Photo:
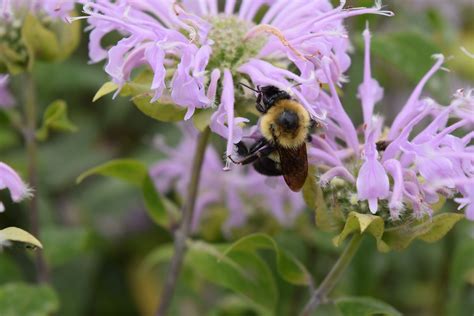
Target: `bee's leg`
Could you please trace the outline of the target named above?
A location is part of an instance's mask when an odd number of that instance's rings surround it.
[[[308,129],[308,135],[306,139],[307,142],[311,142],[312,140],[312,136],[311,134],[315,132],[315,128],[316,128],[318,124],[316,120],[312,119],[311,118],[310,123]]]
[[[269,144],[265,144],[264,146],[255,151],[250,153],[246,156],[241,159],[237,160],[234,160],[231,156],[227,157],[235,164],[239,164],[244,165],[249,164],[254,162],[258,159],[263,157],[267,157],[270,154],[275,151],[275,148]]]
[[[249,153],[249,151],[246,145],[241,141],[235,144],[237,148],[237,154],[240,156],[247,156]]]
[[[250,147],[249,154],[251,154],[259,150],[264,147],[264,146],[269,145],[267,140],[266,139],[262,137],[257,141]]]

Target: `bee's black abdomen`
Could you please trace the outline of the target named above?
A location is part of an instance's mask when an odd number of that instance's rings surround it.
[[[298,116],[295,112],[291,111],[283,111],[280,115],[277,120],[277,124],[281,126],[284,129],[288,131],[297,129],[299,125],[299,120]]]
[[[268,176],[279,176],[283,175],[281,170],[275,161],[267,157],[262,157],[255,161],[254,165],[253,165],[255,170],[261,174]]]

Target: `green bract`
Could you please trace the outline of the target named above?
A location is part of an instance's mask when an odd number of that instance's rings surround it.
[[[340,246],[347,237],[352,234],[367,233],[376,239],[378,251],[387,252],[391,250],[402,250],[408,247],[413,240],[418,239],[428,242],[436,242],[445,236],[465,215],[453,212],[436,214],[431,217],[427,216],[421,219],[405,218],[396,222],[388,221],[385,215],[372,215],[367,208],[359,208],[360,202],[354,203],[347,198],[347,194],[343,194],[344,198],[340,198],[339,192],[345,192],[345,187],[334,187],[323,190],[316,181],[316,170],[312,169],[303,190],[306,203],[310,208],[315,210],[316,225],[321,230],[339,233],[333,239],[334,246]],[[440,211],[446,199],[440,198],[440,202],[432,207],[436,211]]]

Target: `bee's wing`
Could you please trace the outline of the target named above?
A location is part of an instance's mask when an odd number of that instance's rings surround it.
[[[305,182],[308,172],[308,162],[306,144],[304,143],[300,146],[292,149],[283,147],[277,146],[278,154],[279,152],[282,173],[284,177],[286,183],[291,190],[296,192],[301,190]]]

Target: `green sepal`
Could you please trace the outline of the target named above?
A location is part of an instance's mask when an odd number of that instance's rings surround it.
[[[423,221],[419,221],[409,225],[402,225],[399,227],[392,228],[385,232],[383,239],[390,248],[396,250],[402,250],[408,247],[413,240],[418,239],[431,243],[439,240],[445,236],[454,226],[459,221],[465,216],[457,213],[443,213],[429,218],[428,218]]]
[[[349,213],[344,227],[340,233],[333,238],[333,242],[336,246],[340,246],[345,239],[352,233],[366,233],[370,234],[376,239],[377,245],[377,249],[381,252],[387,252],[391,250],[402,250],[408,247],[414,239],[418,239],[423,241],[432,243],[437,241],[444,237],[464,215],[456,213],[444,213],[431,217],[427,217],[422,220],[416,221],[385,229],[384,220],[379,216],[368,214],[364,214],[353,211]]]
[[[342,243],[350,234],[354,233],[358,233],[362,234],[367,233],[371,235],[376,239],[377,243],[377,247],[379,251],[386,252],[390,250],[390,249],[385,243],[382,239],[384,232],[384,220],[380,216],[376,216],[371,214],[362,214],[354,211],[349,213],[344,228],[340,234],[333,238],[333,242],[336,247],[339,247]]]

